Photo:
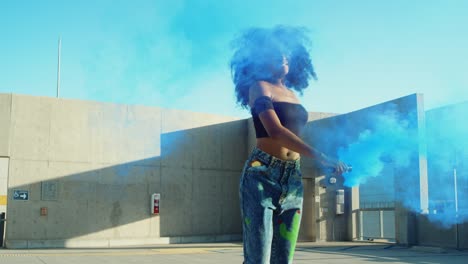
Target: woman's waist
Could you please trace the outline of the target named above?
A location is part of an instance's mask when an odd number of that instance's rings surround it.
[[[299,159],[300,158],[300,154],[289,149],[281,146],[276,143],[273,139],[269,138],[258,138],[257,141],[256,147],[276,158],[285,161],[295,161]]]

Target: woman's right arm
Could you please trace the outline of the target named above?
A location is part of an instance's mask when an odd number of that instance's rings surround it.
[[[305,156],[313,158],[323,166],[326,167],[331,167],[335,168],[336,173],[341,174],[347,170],[347,166],[342,162],[331,159],[321,152],[309,145],[288,129],[282,125],[274,109],[267,109],[258,113],[259,118],[270,137],[276,141],[282,146]],[[258,82],[250,88],[249,95],[249,104],[251,108],[255,109],[255,104],[258,98],[266,96],[271,98],[272,94],[270,88],[262,82]]]

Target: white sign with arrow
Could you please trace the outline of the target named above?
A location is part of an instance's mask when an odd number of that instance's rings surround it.
[[[25,190],[14,190],[13,199],[16,200],[29,200],[29,192]]]

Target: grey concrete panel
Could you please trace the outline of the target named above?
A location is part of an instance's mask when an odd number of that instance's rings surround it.
[[[196,235],[209,235],[222,234],[221,230],[222,218],[222,206],[229,206],[229,204],[221,204],[222,199],[221,198],[224,194],[221,193],[221,182],[224,178],[219,172],[211,170],[201,170],[195,169],[193,172],[193,181],[191,207],[192,230],[191,234]]]
[[[220,127],[219,125],[221,140],[221,168],[229,170],[242,170],[247,157],[249,153],[247,142],[247,120],[241,120],[239,121],[235,121],[223,123]]]
[[[0,196],[3,196],[7,195],[8,185],[9,165],[9,158],[0,157]],[[2,204],[0,203],[0,205],[4,205]]]
[[[241,171],[237,171],[235,172],[227,172],[222,176],[220,178],[220,182],[221,184],[219,200],[221,205],[220,209],[221,211],[221,234],[242,234],[242,222],[240,212],[239,190],[239,186],[241,174]]]
[[[196,169],[220,169],[222,161],[221,148],[221,144],[222,140],[227,140],[221,138],[221,133],[219,125],[213,125],[200,128],[188,130],[192,137],[192,141],[190,145],[185,147],[184,149],[191,148],[193,152],[193,167]]]
[[[40,98],[14,95],[12,115],[15,121],[12,131],[12,157],[24,159],[64,161],[83,162],[118,163],[151,158],[160,154],[160,147],[161,115],[159,109],[141,106],[132,106],[109,104],[102,104],[94,102],[48,98]],[[30,132],[34,129],[35,133]]]
[[[31,233],[34,232],[30,228],[33,224],[35,217],[38,212],[31,207],[31,202],[25,201],[15,201],[9,200],[7,206],[8,217],[7,215],[8,223],[5,235],[5,241],[8,241],[10,239],[20,239],[27,240],[31,238]],[[25,189],[29,191],[29,187],[24,186],[22,189]]]
[[[417,218],[417,227],[418,240],[418,244],[424,246],[433,246],[448,247],[457,248],[457,231],[455,226],[444,228],[439,226],[435,223],[432,223],[427,217],[423,215],[419,215]]]
[[[167,167],[176,167],[202,169],[218,169],[241,170],[244,164],[247,154],[246,145],[243,143],[246,139],[245,134],[241,133],[245,130],[245,120],[228,122],[216,125],[212,125],[167,133],[161,134],[161,150],[162,166]]]
[[[184,149],[190,148],[193,152],[193,167],[196,169],[216,169],[239,170],[243,168],[247,153],[245,141],[245,121],[241,120],[242,121],[235,121],[188,130],[185,130],[192,135],[192,140],[188,146],[184,147]]]
[[[162,149],[163,190],[167,191],[166,185],[175,188],[182,188],[183,191],[167,192],[172,205],[174,199],[179,200],[176,207],[166,214],[161,214],[161,236],[205,235],[239,233],[240,223],[240,214],[238,200],[238,181],[246,158],[245,137],[242,133],[246,124],[244,120],[240,120],[214,125],[210,125],[183,130],[165,133],[161,135]],[[176,185],[172,184],[173,179],[181,184]],[[182,175],[173,176],[176,171]],[[225,206],[221,206],[222,200]]]
[[[303,178],[304,194],[303,207],[301,212],[302,216],[298,239],[301,241],[316,241],[316,232],[315,228],[316,216],[315,207],[316,205],[314,188],[315,190],[315,180],[312,178]]]
[[[33,183],[37,183],[42,180],[49,179],[48,174],[48,165],[47,161],[43,161],[23,160],[10,159],[9,177],[8,184],[8,188],[10,191],[14,189],[20,189],[23,187]]]
[[[99,163],[118,163],[123,160],[123,154],[126,150],[125,148],[131,140],[131,137],[126,137],[123,131],[127,121],[126,116],[128,107],[126,106],[114,104],[98,104],[90,106],[88,113],[88,128],[91,134],[90,151],[90,159]]]
[[[0,122],[2,129],[0,129],[0,156],[4,156],[8,157],[10,152],[9,151],[10,136],[11,114],[11,106],[12,94],[0,94]]]
[[[458,247],[462,249],[468,249],[468,223],[462,223],[457,226],[458,238]]]
[[[128,173],[119,175],[120,179],[109,180],[108,177],[113,177],[121,169],[113,167],[102,167],[97,169],[94,164],[78,163],[69,164],[61,162],[52,162],[47,168],[47,162],[13,160],[11,165],[15,168],[12,172],[19,174],[42,171],[42,175],[53,175],[59,186],[59,201],[41,201],[41,181],[24,184],[11,187],[30,191],[30,201],[11,201],[8,216],[11,221],[7,234],[7,240],[36,239],[40,240],[69,239],[97,239],[122,238],[135,239],[155,236],[159,236],[159,227],[158,216],[150,216],[150,194],[160,192],[160,173],[159,168],[151,167],[136,163],[121,165],[130,168]],[[49,215],[43,216],[39,215],[41,207],[46,207]],[[70,174],[71,171],[80,171],[80,173]],[[28,232],[30,237],[24,237]]]
[[[256,144],[256,137],[255,130],[252,117],[251,119],[250,117],[248,120],[247,118],[247,154],[250,154]]]
[[[123,143],[122,141],[123,148],[121,152],[121,162],[139,160],[150,161],[154,161],[154,159],[150,160],[150,158],[159,157],[161,153],[160,151],[161,147],[161,140],[160,136],[161,132],[161,110],[158,108],[133,105],[135,106],[128,106],[124,124],[122,132],[125,137]],[[148,163],[145,165],[158,166],[161,164],[159,163]]]
[[[211,114],[201,113],[196,113],[182,110],[170,109],[162,109],[162,129],[161,133],[169,133],[181,130],[184,130],[201,127],[233,121],[239,120],[239,118]]]
[[[245,149],[242,144],[235,144],[236,140],[242,142],[245,138],[236,130],[244,128],[243,121],[232,122],[167,133],[162,135],[162,156],[163,182],[174,180],[169,175],[171,170],[181,172],[187,180],[183,180],[185,187],[170,185],[179,188],[183,187],[185,191],[168,192],[168,195],[183,195],[182,200],[176,203],[175,208],[168,214],[161,216],[161,235],[183,235],[212,232],[238,232],[240,225],[238,221],[232,221],[233,217],[227,218],[228,223],[227,230],[222,229],[224,225],[219,222],[215,224],[206,221],[224,221],[223,215],[235,216],[234,219],[240,219],[238,200],[238,180],[245,158]],[[234,194],[226,207],[215,206],[224,196],[220,194],[221,185],[213,189],[217,192],[211,194],[213,190],[212,185],[202,185],[198,182],[197,175],[201,177],[203,183],[204,174],[200,174],[201,170],[214,175],[211,182],[225,181],[230,174],[237,173],[235,178],[228,181],[235,184],[224,185],[226,193]],[[172,203],[175,198],[168,198]],[[193,186],[185,184],[192,182]],[[202,206],[197,210],[197,204]],[[233,202],[235,206],[228,206]],[[238,172],[232,172],[233,168]],[[187,205],[187,201],[193,201]]]
[[[12,120],[11,124],[10,145],[10,157],[18,159],[41,160],[48,160],[50,148],[50,127],[51,107],[54,99],[43,97],[35,97],[19,95],[12,95],[12,111],[11,116]]]
[[[51,145],[50,158],[53,160],[82,162],[115,163],[129,162],[137,160],[143,160],[160,155],[160,147],[161,115],[159,109],[142,106],[132,106],[109,104],[100,104],[93,102],[70,100],[59,100],[54,102],[51,123]],[[158,167],[158,164],[151,164]]]
[[[49,138],[50,142],[49,157],[50,159],[55,161],[78,162],[91,162],[91,157],[90,153],[91,145],[91,132],[88,128],[88,116],[89,110],[92,106],[91,102],[72,100],[52,100],[49,106],[51,112],[49,118],[50,134]]]
[[[161,167],[182,168],[193,168],[193,158],[196,152],[196,149],[192,148],[193,138],[193,134],[188,131],[182,130],[173,132],[161,134]]]
[[[183,236],[191,234],[192,230],[192,208],[193,186],[193,169],[169,167],[162,167],[161,176],[162,178],[161,183],[162,189],[161,189],[160,222],[160,232],[161,236]]]
[[[316,112],[309,112],[308,115],[308,122],[312,122],[318,120],[327,118],[332,117],[337,115],[339,115],[334,113]]]

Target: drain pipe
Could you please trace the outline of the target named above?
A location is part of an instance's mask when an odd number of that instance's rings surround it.
[[[2,212],[1,214],[0,212],[0,248],[3,248],[3,244],[4,240],[3,241],[5,227],[6,217],[5,218],[6,214],[7,213]]]

